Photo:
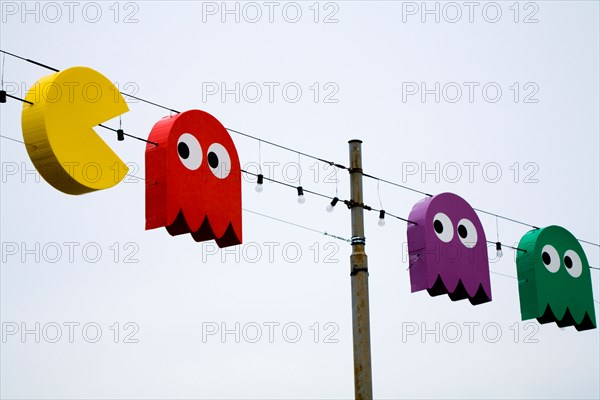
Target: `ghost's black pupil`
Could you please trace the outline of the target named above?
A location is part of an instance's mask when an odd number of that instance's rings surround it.
[[[189,157],[190,153],[189,148],[186,143],[182,142],[181,141],[178,145],[177,150],[178,148],[178,154],[179,154],[181,158],[186,159]]]
[[[543,261],[545,265],[549,265],[551,263],[551,259],[550,255],[546,252],[543,252],[542,255],[542,261]]]
[[[441,221],[437,220],[435,220],[434,223],[434,228],[437,233],[440,234],[443,232],[443,225]]]
[[[458,228],[458,232],[461,238],[463,238],[463,239],[467,237],[467,230],[465,226],[463,225],[459,225]]]
[[[219,160],[217,155],[213,152],[209,152],[208,157],[208,162],[210,166],[210,167],[214,169],[218,167],[219,163]]]
[[[568,256],[567,255],[564,259],[565,265],[568,269],[572,268],[573,264],[572,259]]]

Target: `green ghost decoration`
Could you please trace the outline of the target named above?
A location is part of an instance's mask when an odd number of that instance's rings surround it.
[[[527,251],[519,251],[516,258],[521,314],[523,320],[535,318],[541,323],[555,322],[560,327],[574,326],[579,331],[590,329],[594,329],[596,325],[590,269],[587,258],[579,241],[567,230],[559,226],[550,226],[540,229],[536,229],[528,232],[520,239],[519,248]]]

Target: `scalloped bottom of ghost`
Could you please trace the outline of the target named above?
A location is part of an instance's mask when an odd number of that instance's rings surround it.
[[[549,304],[547,304],[544,314],[540,317],[536,318],[539,323],[544,324],[554,322],[560,327],[562,328],[570,326],[574,326],[579,331],[587,330],[596,328],[594,321],[590,317],[587,311],[586,311],[582,320],[578,323],[575,321],[568,307],[562,319],[557,319]]]
[[[228,226],[222,237],[216,237],[207,216],[197,231],[193,232],[190,229],[181,210],[174,222],[166,228],[170,235],[174,236],[183,234],[190,233],[195,241],[198,242],[210,240],[214,239],[220,248],[242,244],[241,238],[238,237],[231,223]]]
[[[474,296],[470,296],[460,279],[454,291],[450,293],[444,284],[440,275],[438,275],[434,284],[431,288],[427,289],[429,295],[433,297],[446,294],[449,296],[452,301],[457,301],[467,299],[474,305],[482,304],[491,301],[491,296],[488,296],[481,284],[478,287],[477,291]]]

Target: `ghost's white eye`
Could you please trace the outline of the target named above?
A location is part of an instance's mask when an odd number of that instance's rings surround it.
[[[580,276],[582,272],[582,264],[581,260],[579,256],[576,252],[572,250],[565,251],[564,259],[564,263],[568,273],[573,277],[576,278]]]
[[[433,221],[433,227],[436,234],[440,240],[447,243],[451,241],[454,233],[452,223],[450,219],[446,214],[439,212],[434,216]]]
[[[561,262],[559,255],[556,249],[551,245],[545,245],[542,249],[541,258],[543,263],[548,270],[553,273],[557,272],[560,266]]]
[[[207,156],[207,160],[210,168],[213,173],[217,178],[224,179],[228,176],[231,170],[231,162],[230,157],[227,151],[224,146],[218,143],[213,143],[208,149]]]
[[[187,168],[191,170],[195,170],[199,168],[202,162],[202,150],[199,142],[193,135],[188,133],[183,133],[179,138],[177,146],[177,151],[180,159],[183,165]]]
[[[457,228],[457,232],[460,240],[466,248],[473,248],[477,243],[478,238],[477,231],[473,223],[468,219],[464,218],[459,221]]]

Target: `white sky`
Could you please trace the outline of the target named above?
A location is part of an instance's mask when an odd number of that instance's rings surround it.
[[[347,165],[347,140],[362,138],[364,171],[432,193],[453,191],[477,207],[541,226],[561,224],[579,238],[599,243],[599,7],[597,2],[477,3],[469,23],[469,6],[430,2],[426,7],[439,9],[440,20],[422,12],[422,2],[227,3],[240,14],[223,14],[223,2],[181,2],[75,3],[70,20],[68,4],[26,3],[2,2],[1,49],[63,69],[74,65],[92,66],[118,84],[120,89],[180,110],[197,108],[210,112],[226,126]],[[352,336],[348,245],[341,241],[245,212],[244,243],[236,253],[215,253],[213,243],[197,244],[187,235],[173,238],[163,229],[144,232],[144,183],[133,178],[111,189],[81,196],[64,195],[30,173],[33,167],[22,144],[2,139],[1,231],[2,251],[0,307],[3,332],[15,326],[34,330],[39,322],[40,343],[33,334],[6,336],[0,348],[2,398],[347,398],[353,397]],[[373,381],[376,398],[599,398],[599,330],[581,332],[520,320],[517,280],[492,274],[493,302],[478,306],[410,292],[406,253],[406,224],[392,219],[380,229],[375,212],[366,215],[367,252],[369,256]],[[260,195],[248,181],[243,186],[243,207],[344,237],[350,237],[349,212],[339,204],[332,215],[325,212],[326,200],[308,195],[305,205],[297,205],[294,190],[267,183]],[[6,90],[18,95],[48,71],[7,56],[4,77]],[[145,137],[165,111],[135,102],[122,118],[125,131]],[[273,177],[295,185],[297,155],[262,144],[262,163],[275,163]],[[406,217],[420,195],[381,183],[380,194],[385,210]],[[137,166],[135,176],[144,176],[144,145],[136,140],[116,141],[110,132],[98,131],[124,160]],[[326,178],[329,171],[302,157],[303,187],[335,195],[336,185]],[[1,107],[1,135],[21,140],[20,103],[10,100]],[[243,166],[258,162],[258,144],[253,140],[233,135]],[[528,230],[522,226],[500,220],[500,241],[513,244]],[[506,249],[504,258],[490,265],[494,272],[516,276],[513,254]],[[440,100],[405,93],[424,82],[430,90],[440,83]],[[379,208],[376,181],[365,180],[365,202]],[[481,214],[488,240],[496,240],[496,219]],[[209,326],[234,330],[238,322],[240,336],[205,335]],[[599,248],[583,244],[591,265],[600,266]],[[234,88],[239,81],[239,96],[212,94],[209,89]],[[496,103],[485,100],[481,88],[489,84],[488,100],[498,86],[503,92]],[[339,197],[348,198],[347,175],[339,174]],[[599,300],[599,271],[592,271],[595,300]],[[85,341],[94,337],[94,325],[103,330],[96,344]],[[62,328],[62,338],[51,344],[56,324]],[[284,86],[303,90],[296,103],[293,88],[283,95]],[[462,89],[462,98],[453,104],[456,84]],[[475,82],[472,103],[465,82]],[[439,163],[440,174],[421,174]],[[468,163],[479,163],[470,182]],[[71,344],[67,324],[77,323]],[[135,343],[123,343],[136,326]],[[98,262],[91,262],[96,247],[103,252]],[[258,324],[263,336],[252,344]],[[463,175],[452,183],[458,164]],[[297,326],[303,335],[292,344]],[[262,96],[256,100],[255,86],[262,88]],[[502,177],[494,184],[495,166]],[[268,84],[275,88],[270,102]],[[82,326],[92,326],[84,337]],[[405,175],[416,166],[419,173]]]

